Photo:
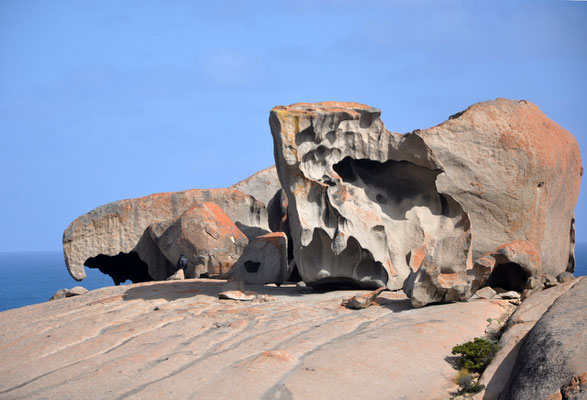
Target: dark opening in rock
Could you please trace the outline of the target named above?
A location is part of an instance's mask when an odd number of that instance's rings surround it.
[[[92,268],[98,268],[102,273],[110,275],[116,286],[128,280],[134,283],[151,281],[153,280],[148,273],[148,265],[140,259],[137,253],[131,252],[129,253],[120,253],[115,256],[100,255],[90,258],[85,261],[85,266]]]
[[[498,264],[495,266],[485,286],[496,287],[500,287],[506,290],[514,290],[520,292],[524,290],[526,281],[529,277],[529,275],[519,264],[506,262]]]
[[[261,264],[262,263],[257,262],[253,262],[253,261],[248,260],[244,262],[245,270],[249,273],[257,273]]]

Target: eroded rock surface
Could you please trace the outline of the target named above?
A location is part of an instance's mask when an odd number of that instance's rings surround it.
[[[563,398],[561,391],[575,377],[587,373],[587,313],[587,279],[582,278],[556,300],[528,333],[521,344],[506,390],[501,394],[500,399],[531,400],[543,398],[553,395],[558,395]],[[583,392],[578,398],[583,398],[587,393]],[[544,291],[553,290],[557,288],[552,288]]]
[[[209,276],[226,277],[228,272],[239,258],[248,242],[247,238],[237,227],[220,207],[214,203],[204,202],[191,208],[174,220],[151,224],[148,229],[149,234],[170,263],[175,264],[182,253],[187,260],[186,278],[196,278],[203,274]]]
[[[355,103],[328,102],[274,107],[270,116],[278,176],[288,198],[288,212],[295,259],[301,277],[309,284],[351,281],[366,287],[386,286],[390,289],[400,289],[410,273],[416,275],[410,282],[427,282],[433,295],[417,302],[420,306],[429,302],[468,298],[488,277],[487,272],[520,270],[525,275],[539,270],[556,275],[572,267],[573,213],[580,185],[581,165],[578,145],[571,134],[546,117],[536,106],[528,102],[499,99],[474,105],[437,126],[403,135],[388,131],[381,122],[379,109]],[[504,245],[523,240],[539,255],[539,267],[525,269],[510,259],[474,262]],[[425,293],[426,287],[407,287],[408,292]],[[425,259],[426,268],[418,272]]]
[[[99,267],[102,272],[110,274],[116,283],[124,282],[127,278],[133,281],[144,281],[154,279],[165,279],[175,271],[175,266],[168,262],[156,245],[145,231],[151,224],[174,220],[199,203],[210,202],[218,205],[247,237],[252,238],[269,232],[265,205],[251,196],[234,189],[216,189],[204,190],[194,189],[181,192],[155,194],[141,198],[118,201],[101,206],[81,216],[71,223],[64,233],[63,244],[66,265],[72,277],[77,280],[85,279],[84,264],[94,267]]]
[[[239,190],[254,197],[266,205],[274,195],[276,191],[280,189],[281,187],[277,174],[275,166],[272,166],[260,171],[249,177],[229,187],[229,189],[234,189]]]
[[[230,271],[231,279],[238,279],[244,283],[262,285],[268,283],[282,284],[288,278],[288,271],[287,250],[288,246],[287,237],[284,232],[276,232],[260,236],[251,240],[246,246],[241,256]]]
[[[226,286],[222,280],[194,280],[151,282],[98,289],[81,296],[0,312],[0,399],[181,399],[205,398],[210,399],[347,399],[368,398],[447,399],[456,386],[451,382],[456,372],[446,360],[453,346],[483,335],[488,318],[498,318],[510,304],[503,300],[480,300],[442,305],[413,310],[405,294],[385,291],[379,295],[371,307],[361,310],[348,310],[340,301],[358,293],[354,290],[301,294],[294,286],[258,287],[259,300],[272,297],[273,301],[248,302],[217,299]]]

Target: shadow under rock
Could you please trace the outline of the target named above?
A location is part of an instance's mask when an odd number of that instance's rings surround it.
[[[392,299],[383,297],[379,297],[374,300],[379,306],[384,307],[396,313],[400,312],[414,309],[409,299]]]

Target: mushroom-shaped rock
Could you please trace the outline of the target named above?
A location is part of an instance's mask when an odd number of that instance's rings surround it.
[[[275,166],[271,166],[254,174],[251,176],[229,187],[229,189],[234,189],[239,190],[254,197],[260,201],[267,205],[277,190],[279,190],[281,187],[277,174]]]
[[[248,242],[247,238],[237,227],[220,207],[214,203],[206,202],[194,206],[174,220],[150,225],[148,231],[153,240],[170,263],[176,264],[182,254],[187,258],[186,278],[196,278],[203,274],[209,276],[224,277],[242,253]]]
[[[252,239],[245,248],[244,252],[234,265],[230,273],[232,279],[237,279],[246,284],[260,284],[272,283],[281,284],[287,279],[288,275],[287,248],[287,236],[282,232],[274,232]]]
[[[175,265],[168,263],[145,230],[152,224],[176,219],[189,209],[202,202],[211,202],[218,205],[247,237],[252,238],[269,232],[265,205],[253,197],[235,189],[216,189],[204,190],[195,189],[172,193],[160,193],[136,199],[121,200],[101,206],[77,218],[64,232],[63,245],[66,265],[72,277],[78,281],[85,278],[84,264],[91,264],[114,277],[116,282],[121,282],[127,279],[138,281],[153,279],[164,280],[174,272]]]
[[[536,106],[528,102],[500,99],[473,105],[437,126],[403,135],[385,130],[378,109],[355,103],[328,102],[274,107],[270,116],[278,176],[288,198],[288,216],[296,263],[301,277],[309,284],[352,281],[362,286],[400,288],[413,270],[414,280],[424,290],[427,281],[437,301],[468,298],[486,278],[489,264],[472,262],[502,245],[519,240],[528,241],[539,255],[544,271],[555,275],[571,267],[573,211],[578,197],[581,171],[579,148],[571,134],[546,117]],[[421,264],[428,257],[425,267],[420,271],[410,264]]]

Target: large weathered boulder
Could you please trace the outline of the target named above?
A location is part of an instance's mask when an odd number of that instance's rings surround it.
[[[288,277],[288,269],[287,250],[288,246],[287,237],[284,232],[275,232],[266,234],[253,239],[248,243],[241,256],[230,271],[231,279],[238,279],[244,283],[263,285],[267,283],[275,283],[279,285],[283,283]]]
[[[176,264],[182,254],[187,258],[186,274],[188,278],[196,278],[203,274],[209,276],[224,277],[239,258],[248,242],[247,238],[235,225],[217,204],[209,202],[204,202],[191,208],[174,220],[151,224],[148,229],[149,234],[170,263]]]
[[[136,199],[121,200],[101,206],[77,218],[64,232],[63,245],[66,265],[72,277],[77,280],[85,279],[84,264],[96,267],[112,276],[117,284],[127,279],[138,281],[153,279],[165,279],[175,271],[174,265],[167,262],[145,230],[152,224],[167,221],[171,221],[199,203],[210,202],[217,204],[249,239],[269,232],[265,205],[253,197],[235,189],[216,189],[204,190],[195,189],[174,193],[160,193]]]
[[[538,321],[525,337],[519,349],[509,382],[499,398],[504,399],[528,400],[552,398],[569,398],[561,393],[568,384],[576,377],[587,373],[587,312],[587,279],[583,278],[559,297]],[[584,398],[587,394],[584,387],[583,392],[577,399]]]
[[[427,266],[411,282],[429,281],[434,293],[440,287],[447,296],[436,296],[433,301],[467,298],[487,278],[486,274],[469,272],[476,265],[502,272],[497,259],[493,265],[485,260],[477,264],[473,261],[510,242],[524,240],[536,250],[544,273],[557,274],[571,267],[572,219],[580,185],[581,165],[578,145],[571,134],[546,117],[536,106],[528,102],[499,99],[474,105],[437,126],[403,135],[385,130],[378,109],[360,104],[331,102],[274,107],[270,116],[278,176],[288,197],[288,213],[296,264],[304,281],[313,284],[351,280],[363,286],[386,286],[390,289],[400,288],[410,273],[417,274],[423,260],[428,257]],[[506,268],[521,268],[508,259]]]
[[[271,166],[254,174],[251,176],[229,187],[229,189],[236,189],[252,196],[266,205],[274,195],[276,191],[280,189],[281,187],[277,174],[275,166]]]

